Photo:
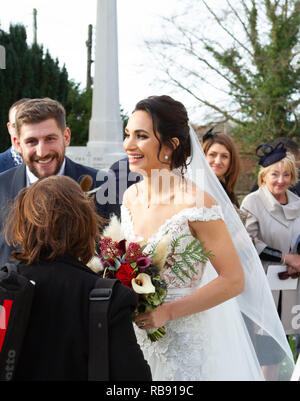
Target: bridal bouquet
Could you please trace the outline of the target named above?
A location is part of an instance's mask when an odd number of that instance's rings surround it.
[[[161,279],[159,271],[163,267],[166,257],[166,249],[169,242],[167,237],[164,237],[162,241],[149,253],[145,253],[145,247],[138,242],[128,242],[122,238],[120,223],[117,218],[113,218],[103,234],[99,247],[99,257],[104,269],[99,273],[104,278],[111,279],[115,278],[120,280],[123,284],[131,289],[137,294],[138,298],[137,313],[144,313],[157,307],[162,304],[167,294],[167,286],[165,281]],[[156,341],[165,334],[165,328],[162,327],[147,333],[151,341]]]

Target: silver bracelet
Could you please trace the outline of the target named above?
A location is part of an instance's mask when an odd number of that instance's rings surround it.
[[[283,255],[283,260],[281,264],[284,265],[285,265],[286,259],[286,254],[282,252],[282,253],[284,256]]]

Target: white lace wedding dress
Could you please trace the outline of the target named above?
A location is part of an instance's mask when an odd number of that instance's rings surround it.
[[[153,380],[162,381],[181,381],[220,380],[263,380],[262,372],[258,362],[254,356],[252,344],[237,304],[234,298],[222,304],[209,310],[165,323],[166,331],[165,336],[156,342],[151,342],[148,338],[146,332],[135,325],[136,336],[146,359],[151,367]],[[163,238],[167,231],[171,240],[177,238],[183,234],[190,234],[188,221],[205,221],[223,219],[221,208],[217,205],[210,208],[185,208],[166,221],[148,241],[145,251],[149,250]],[[205,264],[195,262],[194,268],[197,274],[190,272],[192,280],[185,278],[184,283],[168,268],[163,269],[162,277],[167,282],[168,292],[165,302],[171,302],[190,294],[217,276],[217,275],[210,261]],[[121,211],[121,221],[123,233],[128,241],[136,241],[136,236],[140,233],[135,233],[131,216],[128,209],[122,204]],[[178,243],[181,248],[177,251],[182,252],[190,242],[195,238],[191,236],[186,236]],[[171,249],[169,244],[169,253]]]

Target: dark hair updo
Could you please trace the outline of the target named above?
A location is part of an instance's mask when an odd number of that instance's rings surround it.
[[[151,96],[138,102],[133,112],[138,111],[145,111],[152,117],[153,128],[154,134],[158,140],[160,145],[157,157],[160,161],[169,165],[171,169],[179,168],[183,171],[187,166],[187,160],[191,153],[191,147],[187,112],[184,106],[181,102],[175,100],[169,96],[164,95],[160,96]],[[173,150],[171,160],[167,163],[163,160],[160,159],[160,154],[162,145],[166,145]],[[171,138],[177,137],[179,141],[179,145],[175,148]]]

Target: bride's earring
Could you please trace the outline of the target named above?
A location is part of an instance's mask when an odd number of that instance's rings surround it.
[[[169,156],[168,155],[164,155],[166,156],[164,157],[167,162],[169,160]]]

